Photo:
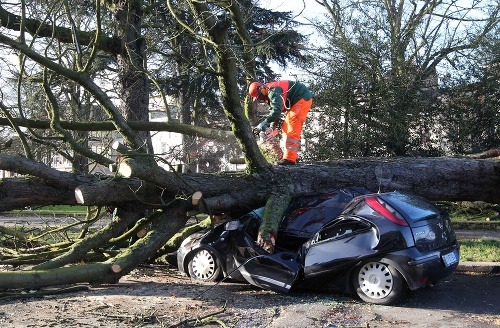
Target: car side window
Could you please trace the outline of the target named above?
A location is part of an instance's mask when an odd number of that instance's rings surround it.
[[[351,219],[342,219],[335,222],[320,230],[315,236],[312,243],[315,243],[334,238],[335,239],[339,239],[351,236],[355,234],[365,232],[371,229],[370,224],[361,220]]]

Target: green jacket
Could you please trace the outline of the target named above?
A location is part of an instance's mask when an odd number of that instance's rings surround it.
[[[295,81],[285,80],[280,81],[276,81],[265,84],[268,89],[268,97],[270,108],[270,113],[265,119],[267,123],[275,122],[279,117],[281,113],[287,111],[296,103],[302,99],[309,100],[314,97],[311,92],[303,83]]]

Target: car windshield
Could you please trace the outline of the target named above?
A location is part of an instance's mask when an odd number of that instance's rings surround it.
[[[412,195],[405,194],[401,193],[387,193],[389,194],[384,194],[382,198],[391,204],[404,214],[407,218],[411,220],[416,221],[424,219],[431,218],[438,216],[442,211],[435,205],[423,198]]]

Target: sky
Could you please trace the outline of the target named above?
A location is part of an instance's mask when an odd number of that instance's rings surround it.
[[[314,0],[260,0],[260,6],[271,10],[280,11],[289,11],[298,16],[294,19],[297,21],[306,24],[310,23],[310,20],[318,20],[325,14],[326,10]],[[293,67],[289,67],[283,70],[276,65],[270,65],[281,75],[281,79],[297,79],[304,82],[310,78],[307,73],[304,72],[299,69]],[[305,35],[310,35],[310,40],[314,37],[313,33],[315,32],[313,27],[305,25],[298,28],[298,31]]]
[[[290,11],[298,16],[294,20],[304,23],[308,23],[310,19],[315,20],[319,20],[326,14],[326,10],[314,0],[259,0],[259,5],[264,8],[277,11]],[[276,65],[272,65],[275,71],[279,71],[281,75],[281,79],[291,79],[298,77],[299,80],[304,80],[308,79],[308,76],[299,70],[294,68],[288,68],[284,70],[280,70]],[[310,35],[310,43],[317,44],[322,40],[319,36],[314,36],[314,29],[310,26],[303,26],[296,28],[299,32],[305,35]],[[467,17],[478,18],[485,15],[479,9],[484,4],[489,3],[486,1],[481,1],[478,5],[478,9],[470,11],[467,15]],[[476,1],[472,0],[459,0],[454,3],[457,9],[469,7]],[[499,0],[490,0],[491,3],[498,3]]]
[[[320,15],[325,10],[314,0],[260,0],[261,6],[272,10],[281,11],[290,11],[296,14],[300,14],[301,16],[296,19],[300,21],[305,21],[302,17],[309,18],[314,18]]]

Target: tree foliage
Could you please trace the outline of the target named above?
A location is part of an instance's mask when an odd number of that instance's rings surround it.
[[[499,103],[500,95],[499,81],[500,41],[497,27],[494,31],[485,38],[477,52],[475,60],[466,61],[463,65],[462,74],[457,76],[447,76],[443,90],[443,103],[439,108],[440,125],[445,126],[448,132],[446,136],[449,141],[450,152],[456,154],[473,154],[488,149],[497,148],[500,143],[500,107]]]
[[[327,44],[317,50],[315,58],[319,69],[313,72],[316,76],[316,114],[321,125],[312,130],[308,143],[308,155],[313,159],[326,159],[345,156],[434,156],[444,154],[446,149],[442,147],[447,134],[446,142],[454,144],[453,131],[448,132],[440,121],[446,106],[443,101],[446,74],[459,74],[464,72],[459,66],[466,61],[475,65],[485,64],[479,60],[484,52],[479,51],[481,45],[487,37],[494,39],[498,28],[498,5],[491,1],[429,1],[425,2],[403,1],[318,1],[328,13],[326,22],[320,22],[316,25]],[[467,105],[467,111],[473,116],[475,108]],[[489,121],[486,129],[494,129],[494,121]],[[491,54],[483,58],[493,63],[494,58]],[[495,94],[488,93],[495,99]]]

